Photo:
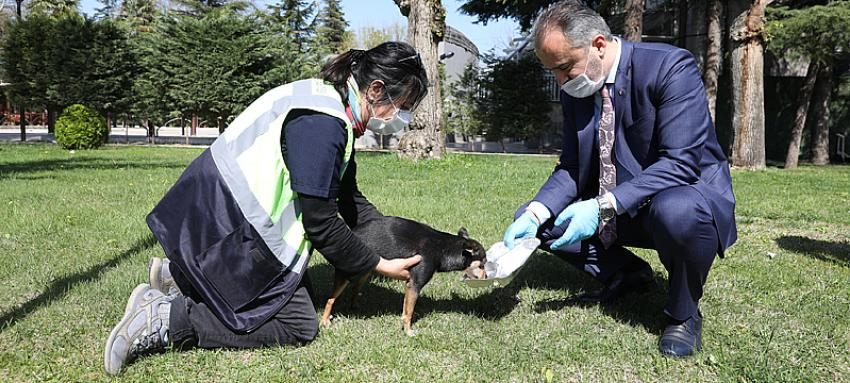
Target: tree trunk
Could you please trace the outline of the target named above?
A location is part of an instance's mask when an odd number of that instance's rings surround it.
[[[722,35],[721,26],[722,4],[720,0],[709,0],[706,11],[707,25],[706,48],[705,55],[703,79],[708,100],[709,109],[712,121],[716,121],[716,100],[718,88],[719,75],[721,67],[722,51],[721,53]]]
[[[815,122],[815,126],[812,137],[812,163],[815,165],[829,165],[829,136],[830,114],[829,107],[833,85],[832,79],[833,67],[831,64],[820,64],[813,96],[812,115],[818,118]]]
[[[765,7],[773,0],[738,0],[730,3],[729,10],[731,15],[736,15],[731,32],[732,45],[733,103],[733,127],[732,162],[734,166],[753,170],[766,168],[763,75],[763,48],[764,14]]]
[[[23,0],[16,0],[17,7],[16,10],[16,16],[18,21],[20,21],[22,18],[22,6]]]
[[[55,124],[56,120],[55,116],[56,112],[54,108],[55,107],[48,107],[47,110],[47,125],[48,133],[50,134],[54,134],[55,132]]]
[[[26,127],[27,123],[25,117],[25,109],[24,105],[20,105],[19,107],[20,109],[19,114],[20,112],[20,122],[19,120],[20,128],[20,132],[21,142],[26,142]]]
[[[106,117],[106,129],[107,131],[105,136],[104,137],[104,143],[108,143],[112,128],[112,116],[110,112],[107,112]]]
[[[441,4],[440,0],[394,0],[403,14],[408,18],[408,41],[419,52],[429,80],[429,92],[416,111],[409,131],[401,137],[398,145],[400,157],[414,160],[432,158],[440,158],[445,151],[445,137],[441,125],[442,117],[442,100],[438,68],[438,44],[443,38],[445,31],[445,10]]]
[[[797,167],[799,157],[802,135],[806,123],[807,113],[809,107],[814,86],[817,79],[818,69],[819,65],[815,62],[810,62],[807,71],[803,86],[798,96],[798,107],[796,112],[794,124],[792,127],[790,141],[785,162],[785,169],[792,169]]]
[[[625,9],[625,13],[624,38],[627,40],[636,42],[641,41],[642,31],[642,25],[645,2],[644,0],[626,0]]]

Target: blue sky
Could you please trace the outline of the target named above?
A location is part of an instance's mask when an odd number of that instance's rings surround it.
[[[499,55],[510,40],[516,34],[517,24],[514,20],[500,20],[488,23],[487,26],[473,23],[474,18],[462,14],[457,10],[464,1],[458,0],[442,0],[447,12],[447,24],[459,30],[463,33],[478,46],[480,52],[484,53],[495,47]],[[342,0],[342,6],[351,29],[355,31],[363,27],[370,26],[381,28],[398,23],[406,26],[406,18],[402,16],[393,0]],[[101,6],[97,0],[81,0],[81,11],[89,15],[94,14],[94,9]],[[273,0],[254,0],[259,5],[275,2]]]

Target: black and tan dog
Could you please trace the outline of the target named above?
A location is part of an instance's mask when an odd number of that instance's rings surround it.
[[[411,278],[405,282],[405,292],[402,316],[404,332],[412,337],[411,323],[415,304],[422,289],[430,280],[435,272],[457,271],[464,270],[468,277],[480,279],[484,277],[484,264],[486,260],[486,252],[480,243],[470,238],[465,228],[461,228],[457,235],[438,231],[422,223],[398,217],[388,216],[372,220],[357,226],[352,230],[363,242],[380,256],[386,259],[405,258],[421,255],[422,261],[410,268]],[[335,301],[347,287],[349,280],[339,272],[335,272],[333,290],[326,304],[322,319],[322,326],[328,326]],[[361,286],[367,282],[370,274],[368,273],[354,280],[352,303]]]

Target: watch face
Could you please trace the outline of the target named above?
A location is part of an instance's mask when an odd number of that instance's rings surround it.
[[[599,215],[601,219],[607,220],[611,218],[615,215],[615,211],[608,201],[602,197],[597,197],[597,201],[600,207],[599,211]]]

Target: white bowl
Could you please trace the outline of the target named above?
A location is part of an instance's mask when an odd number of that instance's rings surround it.
[[[510,283],[521,268],[527,261],[536,248],[540,245],[541,241],[534,237],[528,237],[518,240],[515,246],[512,250],[508,249],[501,241],[494,244],[487,250],[487,263],[485,263],[485,272],[488,279],[461,279],[465,284],[474,288],[491,287],[500,287],[505,286]]]

